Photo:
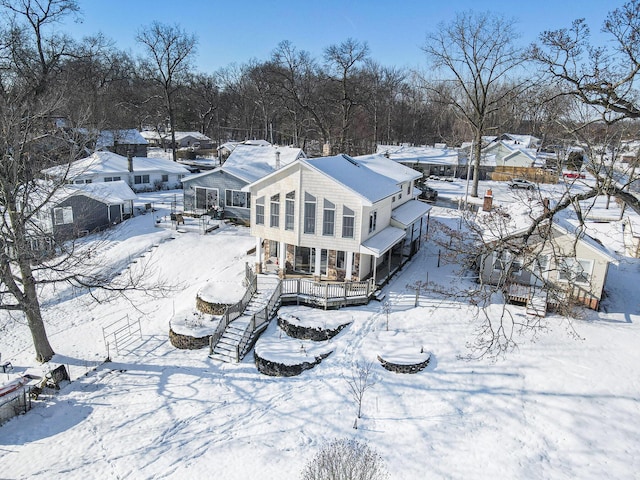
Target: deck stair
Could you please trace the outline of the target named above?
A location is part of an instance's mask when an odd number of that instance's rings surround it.
[[[240,316],[228,324],[217,341],[213,342],[210,348],[210,358],[233,364],[241,360],[253,344],[256,336],[260,334],[275,313],[277,306],[271,306],[267,311],[265,310],[279,283],[279,279],[272,275],[259,275],[257,279],[257,290],[251,297]],[[264,328],[254,329],[256,324],[263,326]]]
[[[526,314],[542,317],[546,316],[547,306],[548,294],[546,290],[538,290],[532,289],[530,294],[527,300],[526,307]]]

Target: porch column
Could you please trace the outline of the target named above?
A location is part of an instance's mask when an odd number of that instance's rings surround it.
[[[374,284],[378,283],[377,282],[376,276],[377,274],[377,259],[375,256],[371,255],[371,256],[373,263],[373,276]]]
[[[255,268],[255,272],[259,274],[262,273],[262,238],[260,237],[256,237],[256,251]]]
[[[345,252],[346,260],[346,270],[345,281],[351,281],[352,277],[353,263],[353,253],[351,252]]]
[[[286,271],[286,243],[282,241],[281,241],[278,248],[279,252],[278,260],[279,272],[279,277],[284,278]]]
[[[321,248],[315,248],[314,246],[315,256],[314,275],[318,277],[322,276],[321,275]]]

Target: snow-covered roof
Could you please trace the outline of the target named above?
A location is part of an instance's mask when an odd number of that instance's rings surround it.
[[[300,158],[305,158],[305,154],[301,148],[288,147],[279,147],[270,145],[262,146],[239,144],[233,151],[223,165],[215,170],[221,170],[249,183],[253,182],[273,172],[278,168],[288,165]],[[279,166],[276,164],[279,160]]]
[[[485,242],[494,242],[500,240],[500,236],[510,235],[517,236],[526,232],[530,227],[531,223],[531,219],[541,214],[544,208],[541,203],[528,206],[519,206],[511,205],[508,207],[503,207],[508,215],[502,218],[508,218],[504,225],[499,228],[499,232],[487,228],[483,234],[483,238]],[[615,258],[609,254],[604,246],[599,243],[578,226],[574,225],[562,216],[557,215],[553,217],[552,226],[555,230],[563,234],[575,236],[581,242],[597,254],[605,258],[610,262],[618,262]],[[480,219],[488,214],[484,212],[480,212]]]
[[[51,176],[73,178],[80,176],[100,175],[109,174],[128,174],[128,158],[108,151],[98,151],[88,157],[72,162],[71,165],[62,165],[46,169],[44,173]],[[133,173],[154,173],[152,172],[180,174],[184,175],[189,174],[189,170],[185,167],[173,161],[160,158],[136,157],[132,157]]]
[[[396,180],[398,184],[418,179],[422,177],[422,173],[415,170],[379,154],[375,154],[371,155],[365,155],[353,157],[357,161],[365,165],[373,171],[385,176]]]
[[[186,132],[176,131],[175,136],[176,141],[179,141],[187,137],[191,137],[201,141],[210,142],[211,140],[209,137],[199,132],[193,131]],[[172,134],[170,132],[165,135],[165,138],[170,139]]]
[[[362,243],[360,247],[360,253],[369,254],[378,258],[385,253],[406,236],[406,232],[404,230],[396,227],[388,226],[380,232]]]
[[[109,205],[115,205],[136,200],[137,196],[125,181],[115,181],[113,182],[98,182],[86,184],[67,184],[56,187],[53,183],[43,182],[41,190],[33,194],[33,199],[40,202],[44,201],[51,189],[55,189],[48,201],[49,205],[56,205],[75,195],[83,195]]]
[[[431,206],[418,200],[410,200],[392,211],[391,217],[392,219],[405,227],[410,225],[418,219],[426,214],[431,210]]]
[[[100,132],[96,141],[96,148],[113,147],[117,141],[118,144],[139,145],[146,145],[149,143],[142,134],[136,129],[117,129],[115,130],[103,130]]]
[[[385,145],[378,145],[376,153],[386,157],[397,162],[421,164],[454,165],[458,165],[458,151],[454,149],[427,147],[420,147]]]
[[[531,135],[527,135],[513,134],[506,133],[498,137],[504,142],[513,145],[521,146],[524,148],[536,148],[540,144],[541,140],[538,138]]]
[[[345,154],[340,154],[333,156],[301,160],[305,164],[331,178],[345,187],[367,200],[372,204],[397,193],[399,188],[395,179],[382,175],[368,167],[364,162],[361,162]]]

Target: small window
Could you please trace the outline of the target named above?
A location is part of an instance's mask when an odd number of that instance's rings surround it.
[[[370,213],[369,222],[369,233],[371,233],[375,231],[377,226],[377,211],[374,211]]]
[[[162,174],[161,179],[162,182],[166,182],[165,183],[169,181],[169,178],[168,174]]]

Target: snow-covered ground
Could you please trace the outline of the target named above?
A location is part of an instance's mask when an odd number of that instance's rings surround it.
[[[207,350],[186,351],[173,348],[168,340],[169,320],[179,312],[193,311],[197,292],[226,281],[229,292],[241,292],[245,262],[254,263],[247,251],[256,244],[245,228],[226,225],[204,236],[196,223],[174,231],[164,219],[179,191],[141,196],[139,204],[152,203],[157,211],[138,216],[116,227],[103,252],[105,264],[134,269],[149,261],[150,278],[173,288],[160,298],[134,293],[130,301],[96,305],[87,296],[50,291],[44,299],[44,314],[57,362],[67,366],[74,381],[27,413],[0,426],[0,478],[137,479],[155,478],[294,479],[322,445],[335,438],[354,438],[365,442],[381,454],[393,479],[442,478],[634,478],[640,470],[640,348],[640,300],[638,296],[640,262],[625,257],[611,267],[603,313],[587,311],[582,319],[571,322],[551,315],[544,319],[549,330],[534,339],[520,338],[520,348],[502,359],[464,360],[467,342],[473,338],[474,308],[422,290],[416,307],[414,283],[428,281],[460,287],[455,265],[437,264],[437,249],[430,241],[385,289],[391,309],[388,320],[381,303],[325,313],[329,325],[352,323],[321,347],[334,352],[319,365],[292,378],[267,377],[257,372],[251,354],[240,364],[224,364],[207,358]],[[0,315],[0,353],[20,371],[35,367],[29,333],[21,317]],[[101,363],[106,356],[101,328],[126,316],[141,322],[143,336],[129,350],[111,354],[113,362]],[[375,357],[410,352],[430,352],[432,361],[424,371],[413,375],[394,374],[381,368]],[[376,384],[364,395],[362,420],[353,428],[357,406],[350,395],[347,380],[359,363],[373,361]],[[620,223],[595,224],[592,232],[604,239],[611,252],[622,251]],[[429,218],[455,226],[459,223],[456,212],[435,206]],[[482,190],[491,187],[497,200],[506,201],[512,193],[495,184],[482,184]],[[270,343],[284,336],[273,322],[265,334]],[[447,188],[464,193],[464,183],[441,184],[441,197]],[[523,308],[513,306],[514,315],[525,315]]]

